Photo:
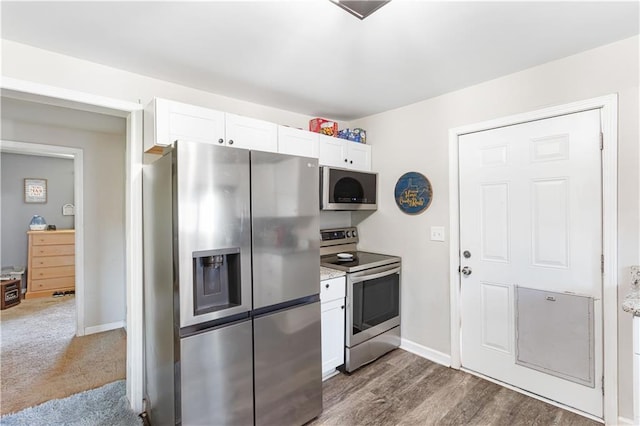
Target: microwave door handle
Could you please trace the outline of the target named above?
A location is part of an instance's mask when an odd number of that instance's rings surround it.
[[[350,277],[350,279],[351,283],[355,283],[362,282],[362,281],[374,279],[386,276],[395,274],[400,273],[401,268],[399,267],[375,274],[358,276],[356,277]]]

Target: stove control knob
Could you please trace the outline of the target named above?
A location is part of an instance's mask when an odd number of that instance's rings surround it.
[[[357,237],[357,234],[355,230],[352,232],[352,235],[354,238]]]
[[[345,234],[346,237],[349,238],[351,237],[351,233],[350,231],[346,231]]]

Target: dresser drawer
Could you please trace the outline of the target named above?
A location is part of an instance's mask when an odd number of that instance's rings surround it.
[[[322,303],[346,297],[345,296],[345,277],[339,277],[335,278],[321,281],[320,298]]]
[[[64,266],[44,268],[33,268],[30,272],[32,281],[33,280],[61,277],[71,277],[75,276],[75,266],[71,265],[72,266]]]
[[[74,233],[51,233],[47,234],[45,230],[42,234],[32,234],[32,245],[36,246],[45,245],[53,245],[74,244],[75,238]]]
[[[66,245],[48,245],[32,246],[32,256],[58,256],[75,255],[75,245],[71,244]]]
[[[67,277],[63,277],[46,279],[37,279],[32,281],[32,291],[39,291],[54,290],[66,288],[73,288],[75,284],[75,277],[71,276]]]
[[[41,267],[71,266],[75,265],[75,258],[74,254],[69,256],[60,256],[38,257],[33,257],[31,266],[34,270]]]

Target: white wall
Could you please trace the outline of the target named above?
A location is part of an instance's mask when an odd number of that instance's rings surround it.
[[[430,226],[444,225],[448,231],[449,216],[448,197],[448,132],[451,128],[547,107],[614,93],[619,94],[619,245],[619,299],[629,292],[628,267],[639,262],[639,155],[638,108],[639,72],[638,59],[639,37],[634,37],[461,90],[404,107],[355,121],[349,124],[368,130],[368,143],[373,144],[373,169],[380,173],[379,209],[375,214],[363,219],[359,212],[351,214],[354,224],[359,222],[362,248],[398,254],[403,257],[403,284],[402,305],[403,337],[437,351],[450,353],[449,305],[449,242],[433,242],[428,239]],[[434,190],[433,203],[425,213],[415,216],[403,215],[395,205],[393,190],[397,179],[407,171],[419,171],[431,180]],[[632,399],[631,316],[619,311],[619,400],[620,416],[633,419]]]
[[[49,225],[56,225],[57,229],[74,229],[74,216],[62,216],[62,205],[74,202],[73,159],[27,155],[0,153],[0,166],[2,187],[1,194],[2,215],[1,219],[2,237],[2,246],[0,262],[1,266],[27,266],[28,242],[27,233],[32,216],[37,214],[43,217]],[[24,178],[40,178],[47,179],[47,203],[24,203]]]
[[[24,121],[10,118],[13,114],[8,109],[14,108],[16,104],[3,102],[2,127],[0,137],[5,140],[79,148],[83,150],[84,219],[85,263],[85,306],[84,313],[85,327],[95,327],[125,320],[126,306],[125,292],[126,288],[125,275],[125,201],[124,197],[125,161],[125,126],[122,118],[121,134],[111,134],[40,123],[45,120],[37,118],[48,111],[43,107],[33,108],[32,121]]]
[[[224,111],[299,128],[308,129],[309,120],[313,117],[231,98],[109,67],[44,50],[3,39],[1,44],[2,60],[2,76],[10,77],[99,95],[132,102],[139,102],[144,106],[154,97],[160,97]],[[341,128],[343,123],[338,122]]]

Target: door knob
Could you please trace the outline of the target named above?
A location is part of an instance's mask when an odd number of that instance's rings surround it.
[[[462,268],[461,273],[466,276],[467,276],[471,275],[472,271],[472,269],[470,267],[466,266]]]

